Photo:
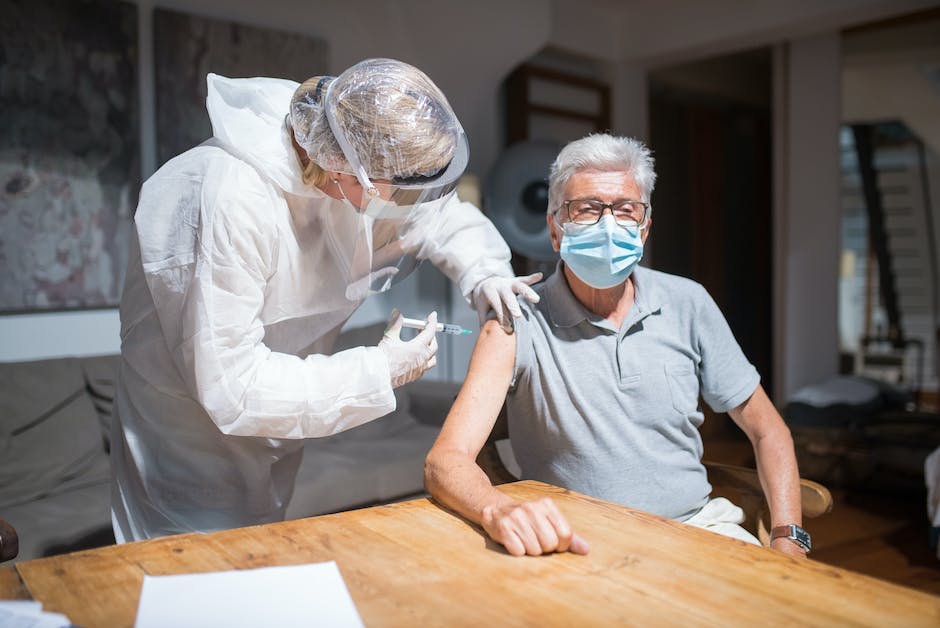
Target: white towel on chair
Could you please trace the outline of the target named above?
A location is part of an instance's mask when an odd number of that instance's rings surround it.
[[[924,471],[925,481],[927,489],[927,503],[928,517],[933,527],[940,527],[940,446],[928,455],[925,461]]]
[[[926,458],[924,466],[924,474],[927,491],[927,508],[928,518],[933,528],[940,528],[940,446],[930,454]],[[937,545],[937,555],[940,559],[940,544]]]
[[[759,540],[740,525],[745,521],[745,515],[742,509],[724,497],[719,497],[714,499],[710,499],[700,511],[688,519],[685,523],[740,540],[757,545],[761,545]]]

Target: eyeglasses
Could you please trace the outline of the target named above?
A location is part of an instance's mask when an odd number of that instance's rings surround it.
[[[563,201],[569,221],[577,224],[588,225],[596,224],[601,219],[605,210],[609,209],[616,222],[624,227],[629,222],[644,228],[648,216],[649,204],[641,201],[629,200],[608,203],[594,199],[572,199]]]

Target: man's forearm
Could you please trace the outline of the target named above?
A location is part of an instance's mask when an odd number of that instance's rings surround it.
[[[802,525],[802,514],[799,475],[792,439],[789,429],[761,386],[758,386],[750,398],[741,405],[729,412],[734,420],[745,432],[753,445],[760,482],[770,510],[772,527],[788,524]]]
[[[515,501],[494,487],[487,476],[474,460],[461,454],[437,454],[433,452],[428,457],[425,464],[425,484],[427,489],[436,500],[475,523],[482,525],[484,509],[512,503]]]
[[[755,444],[755,455],[758,472],[764,493],[770,509],[772,527],[788,524],[802,525],[802,513],[798,467],[789,430],[783,426],[772,434],[762,436]]]

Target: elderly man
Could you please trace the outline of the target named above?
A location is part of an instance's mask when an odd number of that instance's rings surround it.
[[[634,139],[593,134],[564,147],[551,169],[547,220],[553,245],[562,258],[555,273],[536,289],[542,299],[536,304],[525,303],[512,335],[503,332],[496,321],[488,321],[474,350],[467,379],[426,462],[425,482],[433,497],[478,524],[512,555],[535,555],[556,551],[588,552],[588,542],[574,532],[550,499],[521,504],[495,489],[475,460],[506,401],[512,447],[525,478],[540,480],[757,543],[741,526],[744,512],[723,498],[709,499],[711,489],[702,462],[700,394],[715,412],[727,412],[751,440],[774,529],[773,549],[803,557],[809,541],[802,528],[798,471],[789,430],[761,387],[759,375],[743,354],[720,311],[702,286],[689,280],[637,266],[651,229],[649,200],[656,178],[649,150]]]

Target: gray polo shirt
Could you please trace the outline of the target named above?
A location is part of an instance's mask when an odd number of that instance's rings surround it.
[[[524,478],[544,481],[600,498],[680,520],[685,520],[706,504],[711,488],[701,461],[702,443],[698,429],[704,418],[698,406],[699,394],[715,412],[724,412],[745,402],[759,385],[760,376],[744,355],[719,309],[702,286],[690,280],[637,266],[632,276],[636,287],[635,301],[620,330],[582,306],[571,293],[560,263],[556,272],[536,289],[542,300],[534,305],[520,299],[524,317],[516,320],[516,364],[507,402],[511,443]]]

